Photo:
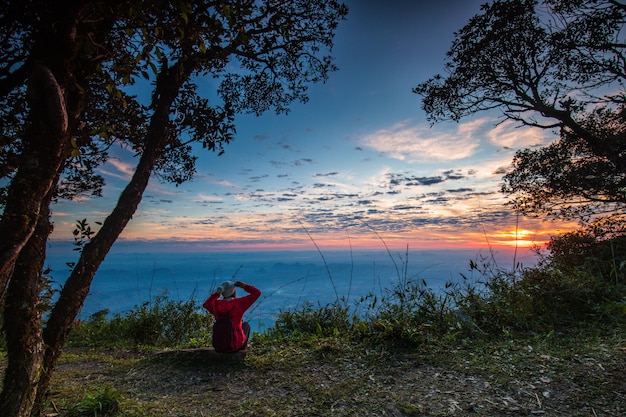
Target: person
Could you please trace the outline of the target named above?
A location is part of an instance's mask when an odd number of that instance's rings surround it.
[[[211,294],[207,300],[203,303],[203,307],[209,311],[215,318],[215,322],[213,328],[213,346],[217,352],[226,353],[236,352],[246,348],[250,335],[250,325],[246,322],[242,322],[242,317],[245,312],[259,297],[262,292],[255,287],[244,283],[240,281],[234,282],[230,281],[226,281],[217,287],[215,293]],[[240,288],[248,293],[247,295],[237,298],[236,288]]]

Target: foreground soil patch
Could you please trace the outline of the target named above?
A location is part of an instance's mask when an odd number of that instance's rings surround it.
[[[252,347],[246,355],[229,359],[207,352],[191,350],[162,354],[109,350],[72,349],[67,351],[56,375],[50,397],[49,416],[60,415],[87,394],[109,385],[123,393],[120,416],[434,416],[626,416],[626,353],[622,342],[600,342],[584,350],[584,355],[572,350],[542,351],[536,347],[512,343],[462,349],[436,349],[398,353],[383,350],[369,351],[347,346],[335,340],[326,340],[307,347],[293,345]]]

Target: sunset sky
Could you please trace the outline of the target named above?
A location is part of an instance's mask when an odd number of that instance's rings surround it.
[[[237,120],[237,136],[222,155],[200,151],[197,178],[178,187],[152,180],[138,210],[120,240],[195,242],[199,248],[313,248],[313,241],[322,248],[355,248],[380,247],[443,248],[479,247],[517,244],[524,246],[545,241],[550,235],[566,230],[568,226],[519,217],[503,205],[505,198],[499,192],[502,175],[510,164],[515,150],[551,141],[552,132],[520,128],[508,122],[495,126],[497,114],[479,114],[460,123],[445,123],[431,127],[412,88],[436,74],[444,72],[445,55],[455,34],[479,9],[484,0],[444,0],[429,2],[406,0],[350,0],[348,19],[339,25],[333,53],[338,69],[326,84],[312,86],[308,104],[294,104],[289,115],[240,116]],[[107,181],[105,197],[74,202],[61,202],[54,207],[55,239],[71,240],[74,221],[85,218],[93,224],[107,217],[138,162],[129,151],[117,147],[111,152],[114,157],[101,171]]]

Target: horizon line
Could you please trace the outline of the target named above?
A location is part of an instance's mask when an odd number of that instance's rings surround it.
[[[480,244],[465,242],[442,242],[438,243],[430,242],[395,242],[390,243],[378,241],[369,241],[362,244],[320,240],[319,242],[280,242],[212,241],[165,239],[117,239],[110,250],[131,245],[147,247],[153,245],[156,251],[170,250],[217,251],[309,251],[317,252],[332,251],[407,251],[441,250],[512,251],[534,251],[538,248],[544,248],[546,242],[519,241],[516,247],[515,242],[504,241],[484,242]],[[50,239],[48,244],[70,246],[75,242],[68,239]]]

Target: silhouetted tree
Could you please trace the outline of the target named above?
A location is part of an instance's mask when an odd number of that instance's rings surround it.
[[[7,185],[0,194],[4,208],[0,225],[0,293],[4,298],[4,326],[7,342],[8,364],[0,397],[0,414],[4,417],[39,415],[53,372],[74,320],[88,293],[95,272],[137,208],[152,173],[177,184],[193,177],[195,160],[190,143],[197,142],[207,149],[221,152],[234,135],[234,118],[237,113],[287,112],[292,101],[307,101],[307,84],[324,81],[335,68],[324,50],[331,50],[335,29],[348,10],[336,0],[276,0],[261,2],[253,0],[177,1],[95,1],[77,0],[55,3],[36,0],[27,2],[3,2],[0,6],[0,47],[1,137],[0,172]],[[51,233],[50,204],[58,198],[72,198],[82,193],[100,194],[103,181],[95,169],[108,159],[107,149],[115,144],[132,147],[140,158],[134,173],[114,209],[87,243],[42,328],[39,294],[47,239]],[[149,104],[129,94],[126,87],[138,83],[152,92]],[[218,80],[220,86],[207,98],[199,87],[209,78]]]
[[[503,118],[528,126],[557,130],[559,136],[546,147],[522,150],[516,153],[512,169],[504,178],[503,191],[511,196],[515,208],[525,214],[577,220],[606,238],[624,233],[626,198],[626,123],[624,82],[626,70],[624,27],[626,5],[610,0],[497,0],[483,6],[480,13],[458,32],[447,55],[446,76],[438,75],[415,87],[414,92],[422,96],[422,105],[431,121],[456,120],[482,111],[499,110]]]

